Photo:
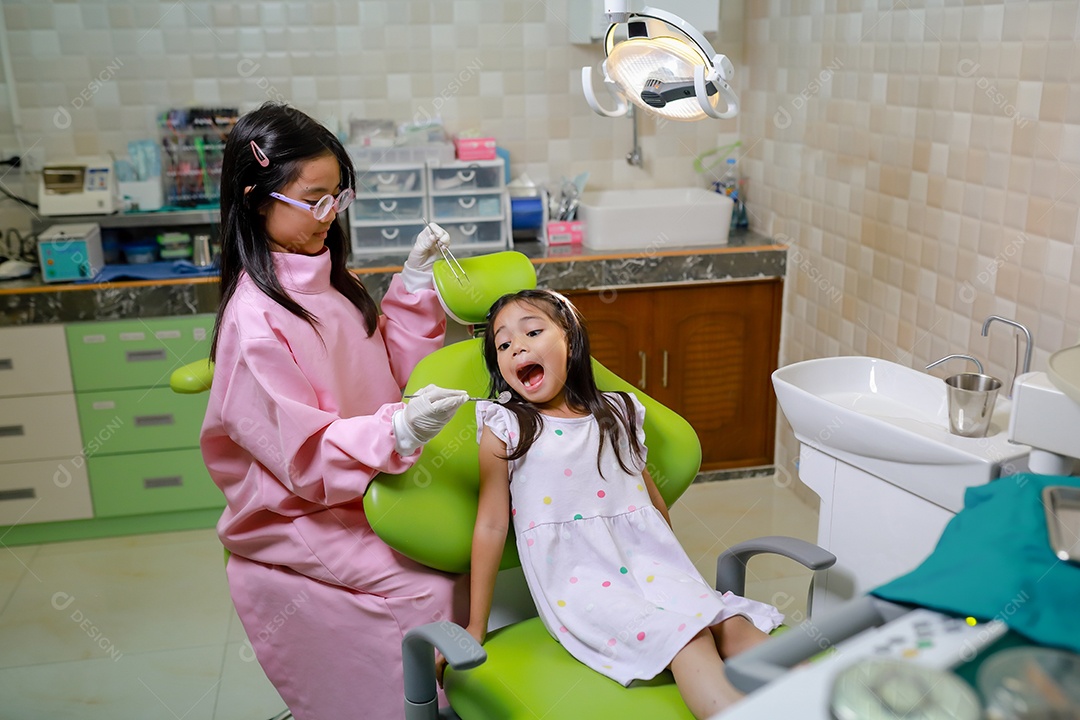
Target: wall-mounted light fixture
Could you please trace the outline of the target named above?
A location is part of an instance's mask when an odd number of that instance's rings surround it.
[[[611,24],[605,36],[604,45],[606,58],[601,67],[605,85],[616,100],[616,107],[611,110],[601,107],[594,92],[591,67],[582,67],[582,86],[587,103],[598,114],[609,117],[622,117],[629,111],[628,101],[645,111],[673,120],[694,121],[708,117],[720,119],[732,118],[738,114],[738,100],[729,82],[734,74],[734,67],[725,55],[717,54],[701,33],[676,15],[649,6],[638,12],[627,11],[627,0],[608,0],[605,15]]]

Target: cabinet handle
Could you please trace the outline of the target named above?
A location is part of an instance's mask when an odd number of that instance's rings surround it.
[[[36,498],[36,490],[32,487],[22,488],[0,491],[0,501],[8,501],[34,499]]]
[[[143,478],[143,488],[149,490],[168,487],[178,487],[182,486],[182,476],[167,476],[165,477],[159,477]]]
[[[166,352],[164,348],[152,350],[134,350],[126,352],[126,358],[127,362],[159,361],[166,359]]]
[[[476,205],[477,199],[476,197],[460,197],[458,201],[459,206],[464,209],[471,209]]]
[[[392,201],[379,200],[379,206],[382,211],[386,213],[393,213],[397,208],[398,204],[396,200]]]
[[[641,363],[640,376],[638,384],[639,388],[643,390],[646,388],[647,357],[645,351],[639,351],[639,358]]]
[[[376,177],[380,183],[385,184],[389,184],[395,182],[397,179],[397,173],[390,173],[386,174],[380,173]]]
[[[163,414],[159,415],[146,415],[134,417],[134,425],[137,427],[150,427],[172,425],[174,424],[174,418],[173,414]]]
[[[463,182],[471,182],[475,178],[476,174],[475,170],[471,170],[467,171],[459,171],[456,176]]]
[[[664,350],[663,353],[662,380],[662,387],[667,389],[668,385],[668,359],[669,361],[668,351]]]
[[[474,236],[477,232],[477,225],[473,224],[464,224],[459,226],[459,229],[462,234],[466,236]]]
[[[11,425],[7,426],[0,426],[0,437],[8,437],[21,436],[25,435],[25,430],[23,425]]]
[[[12,358],[0,358],[0,370],[12,370],[14,364]]]
[[[383,238],[387,240],[394,240],[399,236],[400,232],[400,228],[395,228],[389,229],[383,228],[380,232]]]

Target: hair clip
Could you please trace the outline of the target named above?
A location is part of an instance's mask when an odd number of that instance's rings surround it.
[[[254,156],[259,165],[264,168],[268,167],[270,163],[269,159],[253,139],[250,144]]]

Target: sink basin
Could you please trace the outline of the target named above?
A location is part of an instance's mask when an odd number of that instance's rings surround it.
[[[729,197],[699,188],[667,188],[659,189],[613,190],[583,194],[578,211],[578,218],[586,223],[584,246],[594,249],[608,249],[667,248],[675,246],[719,246],[727,243],[733,204]]]
[[[1080,345],[1054,352],[1049,359],[1047,374],[1053,384],[1075,402],[1080,403]]]
[[[963,507],[963,489],[1026,469],[1028,447],[1012,443],[1007,438],[1011,401],[999,396],[986,438],[963,438],[949,432],[946,385],[941,378],[881,359],[866,357],[837,357],[803,361],[779,369],[771,376],[779,403],[799,441],[906,489],[955,512]]]

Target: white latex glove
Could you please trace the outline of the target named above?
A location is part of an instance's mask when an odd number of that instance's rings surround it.
[[[413,454],[419,447],[433,439],[452,418],[457,410],[469,399],[467,391],[447,389],[432,385],[428,385],[417,392],[404,409],[396,412],[392,419],[398,455],[407,456]]]
[[[440,242],[443,246],[448,246],[450,239],[449,234],[437,224],[429,223],[417,236],[413,247],[405,264],[420,271],[429,272],[433,264],[440,256],[440,252],[437,246]]]

